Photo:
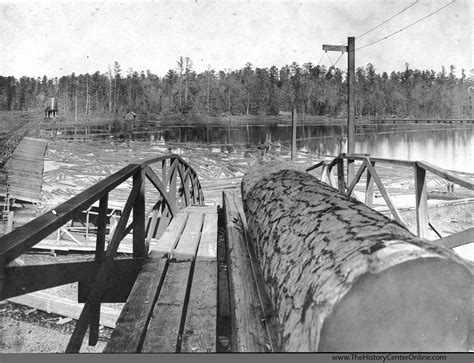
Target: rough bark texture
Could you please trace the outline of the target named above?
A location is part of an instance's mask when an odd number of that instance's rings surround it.
[[[291,165],[257,165],[244,176],[242,183],[242,197],[250,235],[263,272],[266,287],[278,318],[280,350],[288,351],[467,351],[468,331],[472,329],[473,281],[472,267],[452,251],[435,246],[416,237],[403,227],[359,202],[344,196],[307,173],[295,170]]]

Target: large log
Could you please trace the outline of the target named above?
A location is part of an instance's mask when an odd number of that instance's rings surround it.
[[[256,255],[261,265],[266,289],[277,315],[279,347],[282,351],[298,352],[317,351],[468,351],[469,331],[473,329],[473,267],[452,251],[429,243],[415,236],[404,227],[355,200],[320,182],[310,174],[279,165],[257,165],[246,174],[242,181],[242,196],[250,236],[253,242]]]

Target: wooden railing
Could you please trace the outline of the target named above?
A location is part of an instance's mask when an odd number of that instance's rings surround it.
[[[415,209],[417,232],[418,237],[426,238],[430,227],[441,238],[436,241],[437,244],[448,248],[452,248],[469,243],[474,242],[474,228],[470,228],[464,231],[442,238],[430,222],[428,216],[426,173],[429,172],[452,183],[459,185],[470,190],[474,190],[474,182],[455,173],[441,168],[426,162],[378,158],[372,158],[367,154],[342,154],[328,162],[322,161],[306,169],[308,172],[316,169],[321,168],[321,175],[320,179],[341,192],[349,196],[353,193],[355,187],[360,180],[364,172],[366,172],[365,199],[364,203],[370,207],[373,206],[374,188],[375,184],[388,207],[393,218],[398,222],[406,226],[405,222],[398,211],[388,193],[375,167],[376,164],[386,164],[413,168],[415,184]],[[357,160],[362,162],[359,168],[352,179],[346,182],[344,171],[344,160],[347,163],[352,163]],[[337,180],[332,172],[334,167],[336,167],[337,173]]]
[[[163,232],[179,209],[192,204],[203,204],[202,190],[196,172],[179,156],[174,154],[148,160],[141,163],[129,165],[46,213],[4,236],[0,240],[0,296],[1,300],[23,294],[79,281],[79,297],[85,291],[84,306],[67,347],[67,352],[78,352],[89,327],[89,345],[95,345],[98,341],[100,306],[103,302],[125,302],[141,267],[148,254],[151,239],[158,236]],[[38,265],[8,266],[11,262],[99,200],[99,213],[97,219],[95,261]],[[131,178],[132,188],[106,249],[107,216],[109,193]],[[133,257],[116,259],[115,256],[122,239],[133,230]],[[150,181],[158,193],[147,197],[156,202],[148,213],[145,212],[145,179]],[[155,172],[151,166],[161,168],[161,179]]]

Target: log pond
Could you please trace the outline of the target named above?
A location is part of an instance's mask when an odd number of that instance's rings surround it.
[[[422,160],[447,169],[470,173],[474,172],[472,157],[474,153],[474,133],[472,124],[457,125],[445,124],[429,124],[404,127],[389,125],[357,125],[355,153],[368,153],[373,157],[409,160]],[[192,126],[170,127],[156,133],[153,138],[161,139],[166,142],[208,144],[223,144],[233,149],[243,148],[250,145],[269,143],[286,148],[290,148],[291,132],[291,126],[274,124],[262,126]],[[297,146],[298,150],[320,155],[335,156],[341,152],[345,152],[347,139],[344,126],[302,126],[297,127]]]

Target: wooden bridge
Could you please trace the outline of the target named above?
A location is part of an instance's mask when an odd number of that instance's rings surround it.
[[[170,155],[127,166],[52,210],[0,238],[0,298],[4,299],[68,283],[79,282],[79,301],[85,303],[65,352],[79,352],[87,331],[90,346],[98,342],[100,308],[102,303],[125,302],[105,351],[110,353],[165,352],[216,352],[217,333],[228,324],[231,350],[238,352],[257,352],[287,350],[317,350],[319,345],[295,346],[283,339],[281,333],[286,329],[279,320],[278,298],[269,293],[261,255],[255,252],[256,235],[248,231],[259,231],[258,219],[250,218],[251,226],[246,226],[249,207],[244,211],[240,192],[223,191],[222,208],[204,205],[204,194],[196,172],[179,155]],[[342,155],[329,162],[321,162],[307,169],[308,173],[321,167],[321,180],[338,189],[341,195],[351,196],[362,175],[366,172],[365,203],[370,206],[375,185],[386,202],[395,221],[404,224],[375,169],[375,164],[388,163],[413,167],[416,184],[416,210],[418,235],[423,237],[429,227],[425,173],[430,172],[471,190],[474,186],[471,181],[426,163],[372,158],[367,155]],[[95,259],[91,261],[43,265],[16,265],[14,260],[96,202],[100,205],[97,219]],[[130,178],[133,185],[116,226],[112,231],[108,213],[109,194]],[[472,229],[436,241],[435,245],[450,248],[474,242]],[[133,255],[126,258],[116,256],[119,245],[127,235],[132,235]],[[361,165],[352,180],[346,181],[344,174],[345,162],[361,161]],[[362,256],[380,250],[380,240],[375,239],[373,246],[362,251]],[[218,227],[224,229],[225,241],[219,241]],[[320,348],[337,349],[326,341]],[[371,347],[363,346],[366,352]]]

